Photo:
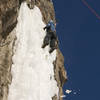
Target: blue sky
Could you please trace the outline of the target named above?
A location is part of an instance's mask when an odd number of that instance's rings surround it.
[[[68,95],[66,96],[68,97],[63,100],[100,100],[100,77],[100,19],[96,19],[98,18],[83,4],[81,0],[53,0],[55,8],[56,14],[56,18],[58,22],[57,27],[57,33],[59,38],[60,44],[60,48],[65,58],[65,67],[68,73],[68,77],[69,81],[65,84],[64,89],[73,89],[71,90],[75,91]],[[100,15],[100,0],[86,0],[91,7]],[[78,93],[75,95],[72,93],[76,92]]]

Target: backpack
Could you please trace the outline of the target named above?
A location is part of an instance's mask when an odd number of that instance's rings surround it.
[[[50,30],[54,32],[56,31],[55,26],[53,22],[49,22],[47,25],[47,27],[50,27]]]

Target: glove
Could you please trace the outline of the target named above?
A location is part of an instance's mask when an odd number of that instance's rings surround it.
[[[45,30],[46,27],[42,28]]]

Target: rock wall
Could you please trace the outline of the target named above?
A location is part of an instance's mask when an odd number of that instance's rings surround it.
[[[7,98],[9,91],[9,84],[11,84],[12,77],[11,72],[11,68],[13,61],[12,63],[13,49],[14,43],[16,39],[16,34],[14,30],[15,27],[17,23],[17,18],[19,10],[21,3],[26,1],[30,9],[33,9],[35,4],[36,5],[40,8],[43,16],[43,20],[46,24],[51,18],[56,24],[55,15],[53,4],[51,1],[51,0],[19,0],[0,0],[0,100],[7,100]],[[63,93],[62,88],[64,84],[67,79],[66,72],[64,68],[64,58],[58,47],[57,52],[57,57],[55,62],[54,63],[55,78],[58,84],[59,90],[60,90],[59,94],[59,100],[63,100],[60,97]],[[57,97],[55,96],[54,95],[53,100],[57,100]]]

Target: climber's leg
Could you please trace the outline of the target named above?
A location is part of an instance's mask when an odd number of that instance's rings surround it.
[[[51,39],[50,44],[50,49],[49,53],[51,53],[57,48],[56,45],[56,39]]]
[[[50,37],[47,35],[46,35],[43,42],[42,48],[45,48],[48,44],[49,46]]]

